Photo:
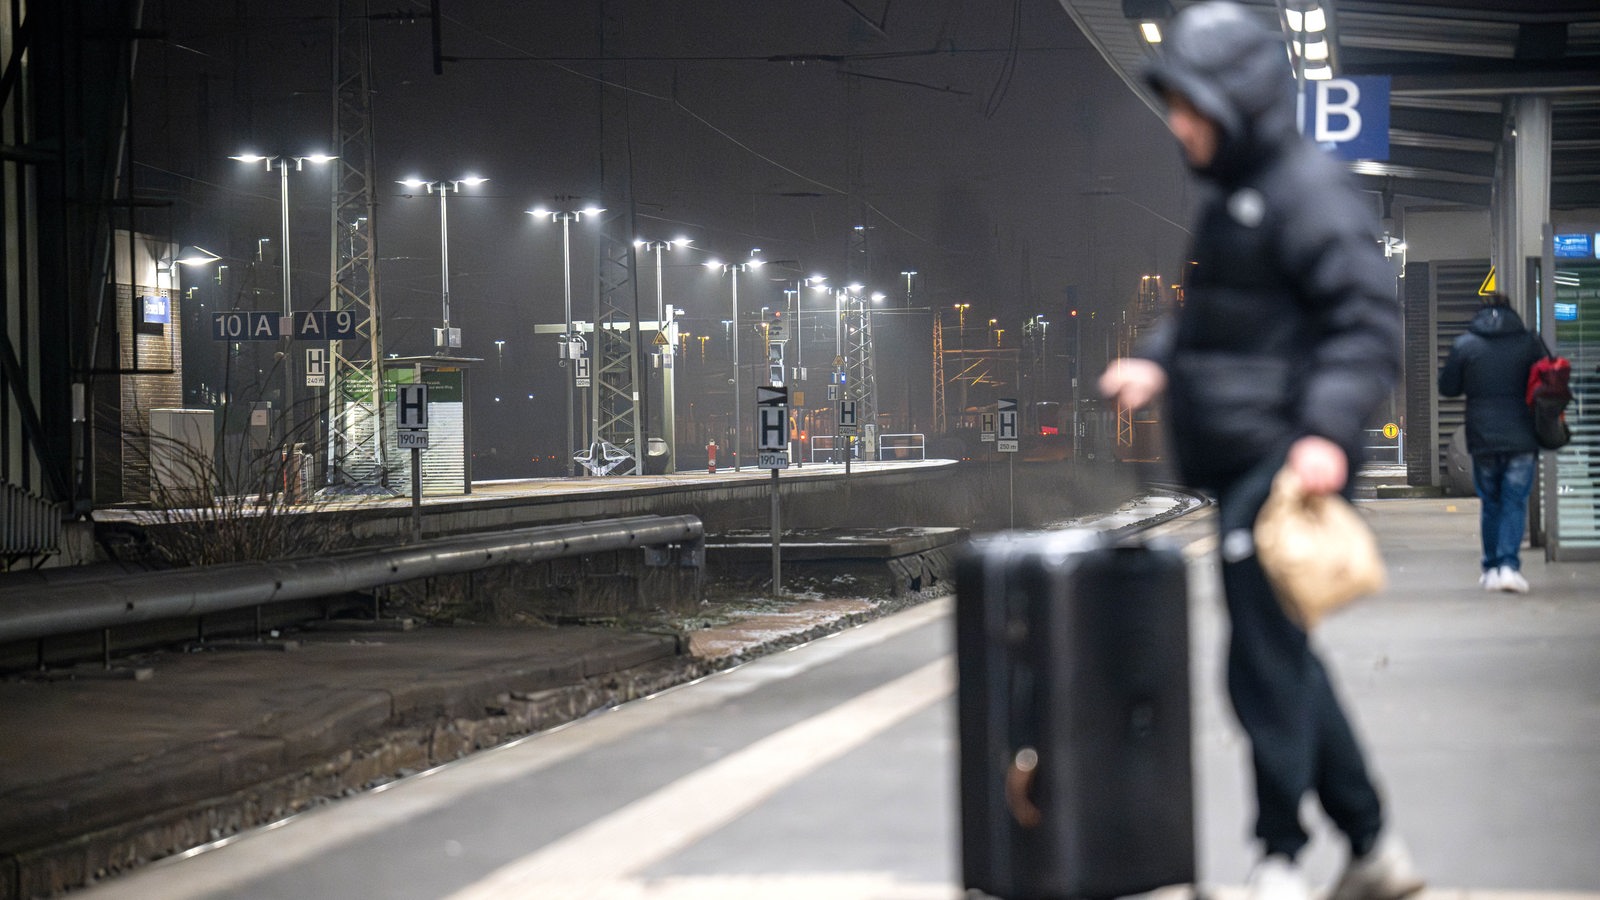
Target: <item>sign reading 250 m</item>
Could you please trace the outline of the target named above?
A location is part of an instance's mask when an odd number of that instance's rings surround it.
[[[337,310],[333,311],[301,311],[286,317],[275,311],[233,311],[213,313],[213,339],[229,341],[276,341],[287,332],[295,339],[318,341],[356,339],[358,322],[354,310]]]

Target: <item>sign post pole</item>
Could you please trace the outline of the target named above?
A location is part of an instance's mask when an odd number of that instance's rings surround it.
[[[412,541],[421,541],[421,515],[420,510],[422,490],[420,463],[420,456],[421,448],[413,446],[410,451],[411,465],[412,505],[411,509]]]
[[[428,424],[428,386],[422,383],[397,384],[397,447],[411,450],[412,519],[412,541],[421,540],[421,513],[422,479],[419,453],[429,445]]]
[[[779,469],[773,468],[770,475],[771,509],[771,574],[774,598],[782,594],[781,582],[781,504],[779,490]]]
[[[1010,453],[1008,459],[1008,527],[1014,529],[1015,525],[1015,482],[1014,473],[1015,453]]]
[[[851,459],[853,452],[854,437],[858,430],[858,424],[856,420],[856,400],[839,400],[837,406],[838,414],[836,431],[844,440],[843,449],[844,453],[845,475],[849,476],[851,468]]]
[[[779,470],[789,466],[788,449],[788,388],[780,385],[757,386],[757,407],[758,465],[770,469],[772,589],[774,597],[781,596],[781,506],[779,490]]]
[[[1015,456],[1019,449],[1019,443],[1017,401],[1013,399],[1001,398],[997,404],[998,419],[997,450],[1007,454],[1008,464],[1008,505],[1009,527],[1015,528],[1015,513],[1014,466]]]

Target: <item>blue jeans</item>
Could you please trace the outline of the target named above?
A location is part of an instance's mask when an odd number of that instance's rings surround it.
[[[1481,502],[1482,567],[1485,571],[1503,566],[1520,569],[1520,548],[1524,535],[1528,502],[1536,469],[1536,453],[1486,453],[1473,455],[1473,474],[1475,490]]]

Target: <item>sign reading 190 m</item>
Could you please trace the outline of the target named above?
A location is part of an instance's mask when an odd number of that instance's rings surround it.
[[[286,317],[275,311],[233,311],[212,313],[212,336],[214,340],[237,341],[275,341],[287,334],[294,339],[320,341],[352,339],[358,337],[356,312],[350,310],[331,311],[301,311]]]

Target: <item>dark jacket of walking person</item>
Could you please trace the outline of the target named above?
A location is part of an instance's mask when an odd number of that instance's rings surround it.
[[[1284,614],[1256,559],[1250,530],[1279,468],[1288,465],[1312,494],[1348,491],[1366,425],[1398,380],[1401,356],[1400,320],[1394,277],[1376,244],[1376,216],[1335,160],[1300,136],[1295,123],[1296,95],[1282,37],[1230,2],[1187,7],[1174,20],[1146,79],[1168,102],[1168,122],[1191,168],[1215,190],[1198,215],[1183,307],[1126,358],[1113,362],[1101,380],[1102,393],[1129,407],[1140,407],[1163,392],[1176,462],[1186,483],[1211,490],[1218,497],[1223,583],[1230,620],[1227,684],[1234,709],[1251,743],[1262,859],[1252,876],[1251,896],[1263,900],[1305,900],[1310,890],[1295,860],[1309,839],[1300,816],[1301,800],[1311,792],[1350,843],[1350,859],[1331,900],[1391,900],[1422,888],[1403,846],[1385,831],[1382,805],[1358,741],[1307,635]]]
[[[1465,395],[1467,449],[1473,461],[1474,489],[1480,499],[1480,530],[1482,546],[1480,585],[1487,590],[1526,593],[1529,584],[1521,573],[1520,548],[1526,528],[1527,506],[1536,471],[1538,447],[1531,410],[1525,399],[1528,371],[1545,352],[1542,343],[1524,327],[1523,322],[1501,294],[1488,296],[1463,335],[1457,338],[1438,378],[1439,392],[1446,397]]]

